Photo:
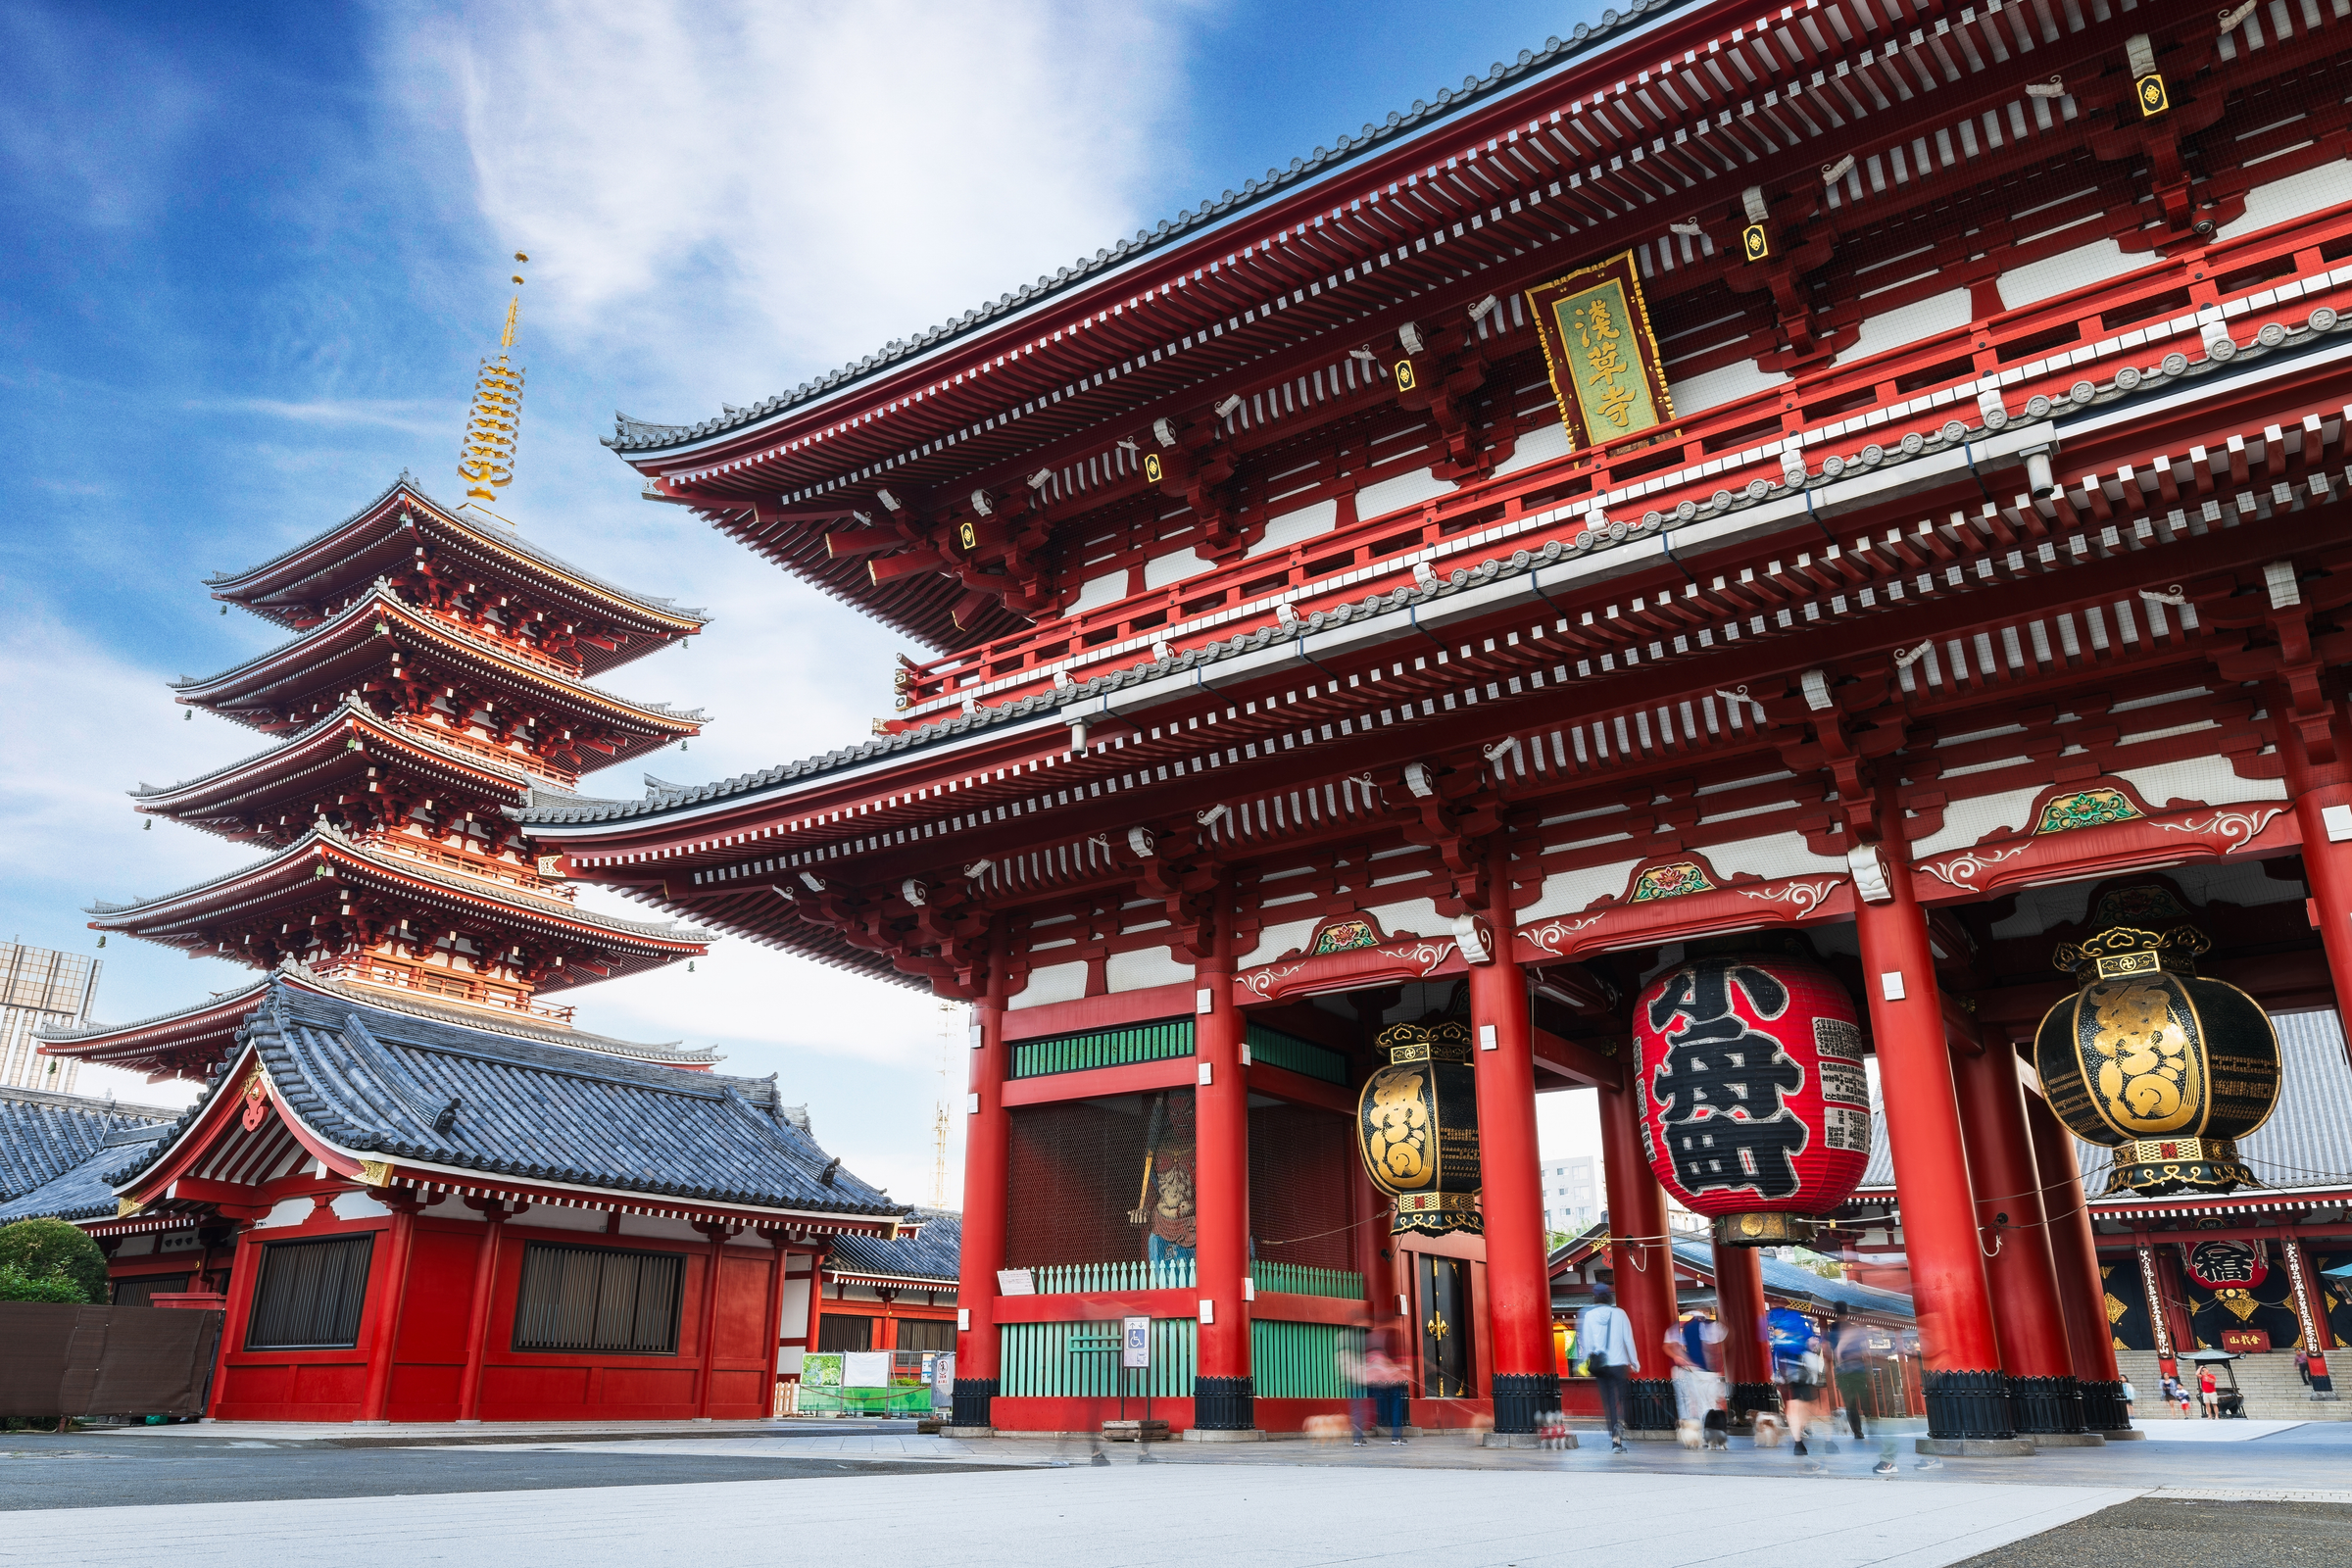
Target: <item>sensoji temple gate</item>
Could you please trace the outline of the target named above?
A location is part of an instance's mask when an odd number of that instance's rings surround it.
[[[2074,1151],[2017,1053],[2076,983],[2051,962],[2112,911],[2170,910],[2210,944],[2201,967],[2278,1012],[2335,1005],[2352,980],[2352,789],[2338,665],[2352,651],[2344,307],[2352,295],[2344,0],[2192,6],[2094,0],[1830,0],[1781,8],[1636,5],[793,393],[685,427],[621,420],[612,445],[665,500],[933,652],[896,670],[897,710],[867,740],[723,783],[524,812],[540,852],[699,924],[973,1004],[956,1421],[970,1428],[1069,1429],[1114,1413],[1103,1323],[1152,1317],[1158,1412],[1199,1436],[1295,1428],[1346,1392],[1334,1356],[1376,1333],[1416,1361],[1416,1393],[1525,1435],[1558,1402],[1535,1133],[1538,1092],[1598,1090],[1615,1279],[1645,1347],[1673,1320],[1663,1198],[1628,1047],[1651,977],[1726,950],[1827,969],[1850,1018],[1815,1024],[1844,1094],[1874,1057],[1936,1444],[2007,1452],[2127,1426]],[[1474,1081],[1476,1203],[1455,1185],[1391,1204],[1352,1148],[1359,1087],[1395,1055]],[[2256,1170],[2229,1197],[2201,1187],[2104,1219],[2161,1251],[2215,1207],[2297,1281],[2295,1318],[2327,1384],[2309,1245],[2345,1228],[2342,1206],[2249,1205]],[[1763,1303],[1754,1249],[1718,1245],[1722,1310],[1746,1326]],[[2212,1136],[2121,1151],[2212,1179],[2235,1156]],[[1765,1381],[1751,1335],[1734,1334],[1736,1382]],[[1838,1136],[1866,1152],[1867,1108]]]

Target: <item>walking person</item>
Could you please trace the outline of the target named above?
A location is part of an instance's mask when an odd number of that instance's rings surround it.
[[[1336,1355],[1338,1370],[1344,1385],[1349,1390],[1348,1412],[1351,1446],[1364,1446],[1377,1421],[1374,1390],[1369,1376],[1368,1353],[1374,1341],[1368,1336],[1366,1353],[1358,1354],[1343,1344]]]
[[[1721,1324],[1703,1313],[1694,1313],[1689,1320],[1668,1328],[1663,1343],[1672,1370],[1670,1375],[1677,1401],[1678,1441],[1686,1448],[1705,1447],[1708,1452],[1729,1449],[1722,1372],[1725,1332]]]
[[[1804,1321],[1803,1337],[1775,1357],[1774,1374],[1782,1389],[1783,1405],[1793,1441],[1792,1455],[1799,1458],[1808,1458],[1807,1433],[1816,1418],[1828,1415],[1826,1404],[1827,1362],[1823,1351],[1824,1340],[1813,1331],[1809,1320]]]
[[[2308,1350],[2302,1348],[2297,1348],[2294,1355],[2294,1362],[2299,1379],[2307,1388],[2311,1382]]]
[[[2201,1414],[2205,1419],[2219,1419],[2219,1397],[2218,1381],[2211,1364],[2200,1366],[2197,1383]]]
[[[1623,1419],[1630,1394],[1630,1379],[1642,1367],[1628,1314],[1614,1304],[1613,1292],[1607,1285],[1595,1285],[1592,1304],[1583,1309],[1578,1318],[1577,1345],[1586,1372],[1596,1380],[1613,1452],[1626,1452],[1622,1437]]]
[[[1379,1425],[1387,1424],[1392,1431],[1391,1446],[1401,1446],[1405,1440],[1410,1368],[1389,1354],[1384,1337],[1374,1336],[1370,1341],[1363,1362],[1365,1386],[1369,1389],[1374,1407],[1373,1423],[1375,1434]]]
[[[1844,1407],[1851,1435],[1858,1444],[1867,1441],[1862,1406],[1872,1396],[1869,1357],[1869,1329],[1851,1317],[1846,1303],[1838,1302],[1835,1308],[1829,1343],[1837,1392]],[[1890,1476],[1896,1472],[1891,1438],[1882,1437],[1880,1461],[1874,1466],[1874,1473]]]

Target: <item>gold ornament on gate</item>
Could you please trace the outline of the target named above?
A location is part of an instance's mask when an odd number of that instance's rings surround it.
[[[2061,944],[2052,957],[2057,966],[2073,970],[2081,990],[2046,1013],[2035,1034],[2034,1061],[2052,1110],[2079,1138],[2117,1151],[2106,1192],[2130,1189],[2150,1197],[2186,1191],[2225,1192],[2256,1182],[2237,1154],[2235,1141],[2261,1127],[2277,1103],[2280,1068],[2277,1034],[2260,1004],[2233,985],[2197,975],[2194,959],[2212,947],[2205,933],[2183,922],[2160,931],[2109,917],[2165,918],[2188,913],[2163,889],[2137,886],[2104,897],[2093,922],[2103,927],[2082,944]]]

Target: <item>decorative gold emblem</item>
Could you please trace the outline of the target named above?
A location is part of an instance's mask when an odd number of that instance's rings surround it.
[[[482,360],[457,473],[468,482],[467,498],[485,503],[496,498],[496,492],[512,482],[523,388],[523,371],[509,359],[518,325],[519,294],[510,300],[496,359]],[[518,265],[529,259],[519,251],[514,256]],[[517,287],[525,281],[518,272],[511,279]]]
[[[1640,903],[1714,890],[1716,886],[1696,863],[1687,861],[1645,869],[1638,878],[1629,902]]]
[[[143,1202],[139,1199],[128,1197],[122,1197],[118,1199],[117,1218],[127,1217],[136,1213],[143,1207]]]
[[[1149,483],[1156,484],[1160,482],[1163,470],[1161,460],[1156,453],[1146,453],[1143,462],[1144,474]]]
[[[958,521],[956,532],[958,547],[966,553],[974,551],[978,544],[976,524],[969,518]]]
[[[1742,250],[1745,260],[1752,263],[1767,259],[1770,254],[1770,242],[1766,226],[1761,223],[1749,223],[1742,228],[1741,235]]]
[[[362,1162],[359,1178],[363,1187],[381,1188],[389,1185],[393,1168],[388,1161],[367,1160]]]
[[[1368,920],[1357,918],[1335,921],[1325,926],[1317,936],[1310,951],[1310,956],[1334,954],[1378,945],[1378,934]]]
[[[2134,83],[2134,92],[2143,118],[2151,118],[2169,112],[2169,96],[2165,81],[2160,74],[2151,74],[2137,78]]]
[[[2037,836],[2086,827],[2139,819],[2143,814],[2121,791],[2110,787],[2101,787],[2056,798],[2045,804],[2033,831]]]
[[[1397,361],[1395,369],[1395,377],[1396,386],[1399,391],[1410,391],[1416,386],[1416,380],[1412,362],[1408,359]]]

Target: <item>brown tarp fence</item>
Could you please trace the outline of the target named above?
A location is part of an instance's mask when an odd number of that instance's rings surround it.
[[[222,1313],[210,1310],[0,1301],[0,1417],[201,1415],[221,1332]]]

